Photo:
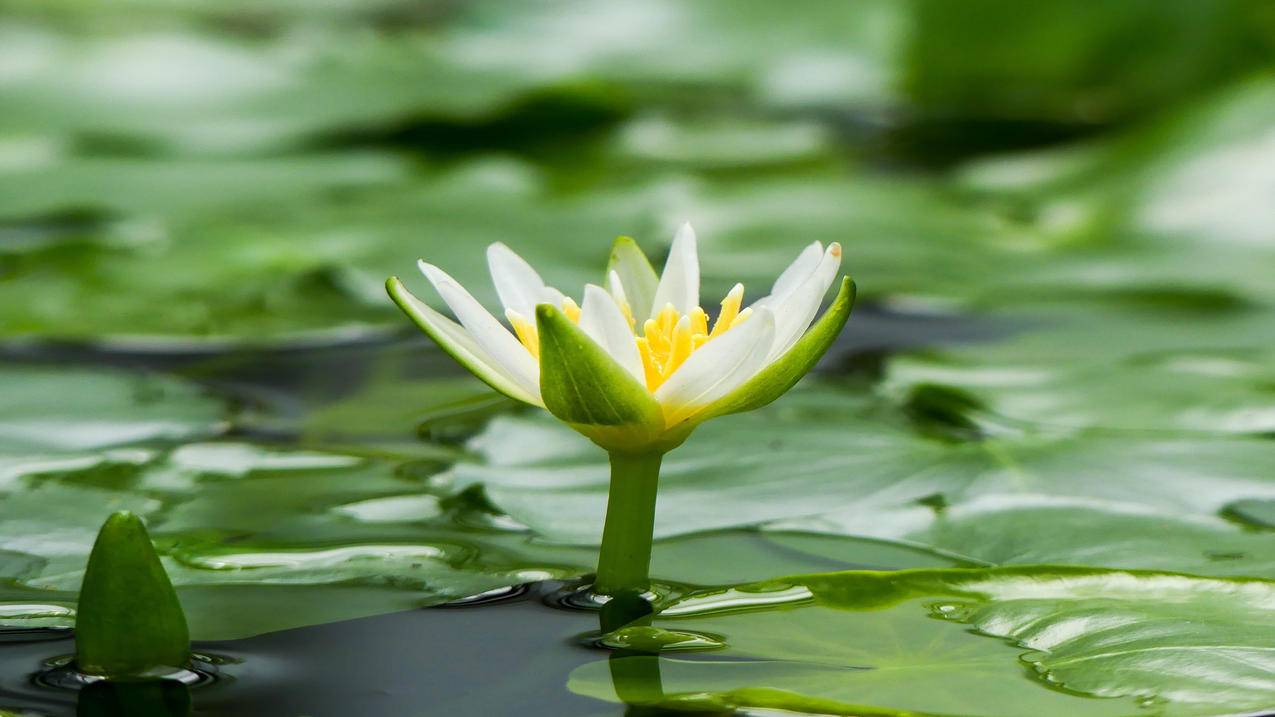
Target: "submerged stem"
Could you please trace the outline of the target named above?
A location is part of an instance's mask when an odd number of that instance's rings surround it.
[[[660,464],[663,453],[627,454],[612,452],[610,456],[611,474],[606,518],[594,590],[598,594],[613,595],[626,591],[643,592],[649,587],[649,573]]]

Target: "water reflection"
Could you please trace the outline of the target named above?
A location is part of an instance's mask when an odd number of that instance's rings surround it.
[[[86,685],[79,693],[76,712],[77,717],[189,717],[192,713],[192,702],[188,685],[172,680],[118,681],[104,680]]]
[[[609,658],[609,667],[614,688],[618,697],[626,706],[625,717],[652,717],[658,714],[671,714],[668,710],[657,707],[665,698],[658,659],[629,659],[636,657],[656,657],[651,651],[627,648],[613,650]],[[642,595],[634,592],[618,594],[604,604],[599,611],[599,625],[601,634],[605,635],[626,626],[649,626],[655,613],[654,606]]]

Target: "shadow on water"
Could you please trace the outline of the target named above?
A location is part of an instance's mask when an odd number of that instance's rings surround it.
[[[563,582],[543,582],[488,599],[282,631],[241,640],[194,643],[201,662],[215,663],[215,679],[191,685],[173,680],[80,683],[47,679],[74,648],[68,632],[49,633],[48,639],[11,642],[0,646],[0,708],[49,717],[164,717],[210,716],[269,717],[347,717],[351,715],[482,715],[486,717],[651,717],[686,713],[658,705],[665,699],[657,660],[624,659],[654,654],[636,649],[609,650],[582,636],[597,636],[627,625],[648,625],[655,612],[649,603],[639,595],[620,596],[596,610],[562,608]],[[597,660],[608,651],[614,690],[624,705],[608,705],[567,691],[567,676],[577,667]]]
[[[300,414],[316,405],[345,396],[386,364],[394,366],[402,380],[467,375],[426,337],[406,330],[399,332],[375,332],[341,341],[256,348],[228,348],[224,346],[154,347],[49,341],[0,345],[0,360],[28,363],[103,366],[133,370],[169,371],[204,384],[224,395],[249,403],[266,402],[281,411]],[[1024,330],[1026,326],[1004,320],[971,315],[897,311],[862,301],[853,311],[853,329],[842,332],[820,365],[819,371],[836,373],[856,370],[899,351],[996,340]]]
[[[0,645],[0,707],[56,717],[79,715],[125,717],[193,715],[257,717],[379,715],[517,715],[561,717],[604,715],[596,701],[569,693],[564,685],[571,669],[598,658],[596,651],[578,643],[575,636],[596,626],[596,613],[550,607],[541,598],[561,584],[538,585],[503,600],[487,601],[474,606],[430,608],[283,631],[235,641],[195,643],[196,652],[220,657],[217,680],[190,688],[178,682],[94,683],[75,691],[46,685],[38,678],[48,662],[74,650],[70,638]]]

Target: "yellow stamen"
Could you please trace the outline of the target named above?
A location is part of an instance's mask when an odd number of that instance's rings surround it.
[[[506,316],[514,330],[516,335],[519,340],[535,358],[539,359],[539,347],[538,334],[534,325],[515,311],[507,308]]]
[[[733,327],[742,303],[744,288],[741,284],[736,284],[730,291],[721,303],[721,310],[714,324],[710,337],[715,337]]]
[[[580,318],[581,310],[579,306],[569,297],[564,297],[562,305],[562,310],[566,317],[574,323],[578,323]]]
[[[654,319],[649,319],[644,322],[643,331],[645,337],[645,341],[649,344],[652,351],[659,352],[664,342],[664,336],[657,323]]]
[[[671,304],[667,304],[651,318],[643,322],[641,336],[634,336],[648,390],[655,392],[696,350],[748,319],[752,313],[751,309],[740,309],[743,297],[743,287],[737,283],[721,302],[721,310],[710,331],[706,312],[697,306],[684,316]],[[506,310],[506,316],[518,339],[534,358],[538,359],[541,354],[536,324],[512,310]],[[563,298],[562,309],[565,316],[574,323],[579,323],[581,309],[571,298]],[[618,304],[631,327],[637,326],[628,302],[620,300]]]
[[[636,320],[632,311],[632,310],[627,301],[620,300],[618,304],[624,317],[627,321],[631,330],[635,329],[636,325]]]
[[[697,306],[689,313],[691,331],[693,335],[708,334],[707,319],[706,313],[702,308]]]
[[[670,374],[678,368],[692,354],[693,345],[690,316],[683,316],[676,324],[673,332],[671,350],[667,361],[664,367],[666,373]]]
[[[656,317],[660,333],[666,337],[670,336],[679,319],[680,315],[674,306],[670,303],[663,308]]]
[[[636,341],[643,368],[648,389],[653,390],[661,384],[664,378],[657,363],[653,360],[651,349],[647,339],[639,336]]]

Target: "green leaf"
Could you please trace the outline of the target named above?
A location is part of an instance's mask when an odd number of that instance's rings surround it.
[[[30,477],[10,488],[0,502],[0,541],[22,552],[0,563],[0,577],[40,591],[11,597],[0,593],[0,600],[27,606],[44,603],[77,587],[102,511],[126,509],[146,515],[153,525],[156,543],[188,614],[191,632],[198,639],[235,639],[269,631],[415,608],[545,577],[568,577],[587,572],[592,555],[564,564],[556,554],[549,560],[531,550],[519,561],[504,557],[525,538],[516,533],[476,531],[438,508],[438,496],[424,491],[410,463],[399,472],[388,462],[335,454],[263,449],[237,444],[191,444],[142,466],[91,468]],[[401,495],[434,500],[432,509],[417,508],[394,520],[348,507]],[[12,617],[13,624],[31,625],[34,617]]]
[[[1181,431],[1206,434],[1250,433],[1257,434],[1275,432],[1275,355],[1267,351],[1200,351],[1133,356],[1083,363],[1073,360],[1014,360],[1011,349],[994,358],[975,348],[934,356],[894,358],[889,364],[884,390],[903,398],[923,387],[936,385],[957,389],[969,396],[968,412],[970,421],[1006,425],[1028,424],[1037,429],[1077,430],[1092,429],[1135,431]]]
[[[891,573],[849,572],[795,577],[691,595],[666,607],[654,625],[677,632],[717,636],[729,645],[692,661],[659,658],[659,684],[647,684],[646,694],[664,694],[670,704],[696,695],[712,704],[733,708],[765,707],[832,714],[964,715],[974,717],[1027,714],[1067,716],[1150,714],[1177,717],[1255,712],[1267,708],[1275,679],[1269,612],[1275,585],[1267,581],[1206,579],[1168,573],[1106,571],[1080,568],[1023,567],[1008,569],[902,571]],[[657,659],[617,657],[577,669],[568,684],[575,692],[615,700],[612,676],[626,673],[618,661]]]
[[[337,188],[382,188],[401,182],[406,174],[403,162],[384,154],[350,152],[330,155],[315,154],[286,158],[206,158],[198,159],[68,158],[61,161],[0,172],[0,217],[9,220],[54,216],[68,209],[89,209],[110,216],[143,216],[172,220],[205,219],[312,201]]]
[[[114,677],[137,676],[156,668],[182,668],[190,658],[190,637],[182,608],[140,518],[128,512],[117,512],[104,522],[89,558],[78,602],[76,626],[76,662],[79,669],[88,673]]]
[[[784,122],[760,121],[732,114],[725,116],[710,116],[682,119],[660,116],[639,117],[621,128],[613,145],[621,160],[635,160],[663,165],[712,169],[767,168],[829,159],[834,149],[831,132],[820,124],[806,120]]]
[[[607,273],[616,272],[624,289],[629,306],[634,318],[639,325],[651,316],[659,278],[654,268],[636,241],[629,237],[621,236],[614,241],[607,267]]]
[[[749,525],[901,541],[975,561],[998,563],[1077,563],[1115,567],[1181,570],[1205,574],[1275,576],[1275,562],[1264,535],[1246,532],[1220,514],[1234,500],[1275,497],[1275,483],[1265,468],[1275,457],[1275,444],[1260,438],[1008,433],[966,442],[927,438],[914,431],[904,413],[867,395],[826,382],[808,381],[773,406],[705,423],[685,445],[664,457],[656,536]],[[470,444],[486,463],[459,463],[451,470],[458,488],[479,484],[496,505],[546,538],[567,543],[596,544],[609,479],[605,462],[586,441],[538,417],[500,417]],[[713,510],[703,509],[703,495],[713,495]]]
[[[1076,145],[981,161],[966,166],[958,180],[963,189],[983,194],[989,206],[999,206],[1025,217],[1024,231],[1037,232],[1053,247],[1051,260],[1026,262],[1016,275],[999,277],[1001,303],[1013,295],[1036,301],[1096,294],[1110,300],[1140,299],[1148,295],[1217,297],[1236,305],[1255,300],[1267,303],[1275,296],[1266,273],[1275,255],[1266,239],[1275,214],[1259,193],[1250,190],[1272,180],[1268,129],[1275,114],[1275,82],[1261,74],[1224,88],[1124,132]]]
[[[544,85],[543,70],[531,73],[524,62],[480,67],[468,60],[465,48],[439,42],[438,30],[367,34],[374,24],[338,21],[347,31],[325,35],[326,42],[301,45],[288,68],[279,67],[274,59],[290,45],[280,40],[248,42],[232,33],[196,32],[179,22],[160,20],[167,29],[137,28],[122,36],[96,35],[85,41],[40,17],[48,42],[75,47],[77,51],[15,74],[10,89],[10,109],[0,126],[10,132],[80,133],[98,132],[134,145],[184,152],[275,152],[294,148],[319,135],[360,127],[366,132],[381,129],[408,115],[456,121],[499,115],[524,94]],[[139,83],[121,83],[117,77],[138,75],[155,54],[165,55],[173,62],[200,68],[202,93],[155,77]],[[74,8],[72,28],[98,12]],[[237,16],[232,9],[220,8],[225,22]],[[374,16],[378,2],[358,8]],[[162,6],[160,18],[174,9]],[[273,30],[286,33],[290,24]]]
[[[280,410],[278,405],[263,405],[238,414],[235,425],[250,431],[297,436],[299,444],[331,451],[404,459],[431,459],[445,463],[459,455],[459,444],[479,430],[494,415],[518,405],[469,374],[446,355],[422,356],[422,340],[406,342],[390,350],[378,346],[358,349],[359,361],[366,362],[366,369],[343,383],[339,397],[322,390],[303,389],[304,411]],[[294,354],[278,370],[292,370],[294,361],[307,366],[312,360],[308,354]],[[430,375],[422,378],[422,369]]]
[[[235,639],[277,630],[417,608],[531,580],[576,577],[594,570],[596,549],[549,545],[509,526],[486,526],[487,515],[459,507],[436,487],[438,466],[417,460],[400,466],[378,459],[223,442],[185,445],[143,466],[94,468],[27,477],[0,499],[0,541],[15,552],[0,554],[0,580],[18,581],[11,591],[0,590],[0,623],[22,627],[66,623],[102,510],[127,509],[146,515],[186,612],[193,637],[202,640]],[[876,541],[736,531],[683,537],[663,542],[655,551],[651,574],[657,581],[702,586],[761,579],[794,570],[829,570],[860,566],[883,568],[951,565],[944,557]]]
[[[711,183],[657,179],[591,186],[564,196],[538,166],[511,160],[472,159],[433,176],[358,180],[358,167],[328,166],[318,160],[259,167],[261,175],[296,190],[255,189],[256,176],[241,176],[209,160],[178,168],[195,175],[166,184],[164,166],[131,170],[164,188],[109,186],[109,172],[102,171],[76,195],[1,219],[6,232],[51,237],[5,261],[5,281],[0,284],[0,323],[6,336],[107,340],[113,345],[150,350],[173,346],[344,340],[403,325],[384,298],[383,279],[409,270],[420,257],[444,268],[490,307],[496,301],[480,248],[495,241],[505,241],[541,272],[547,282],[573,295],[587,282],[598,282],[609,246],[596,238],[630,230],[651,250],[667,244],[675,226],[664,221],[671,191],[698,216],[731,216],[729,224],[701,227],[704,296],[721,295],[738,281],[753,291],[769,285],[808,241],[841,241],[857,275],[872,276],[872,294],[958,298],[985,291],[988,272],[1013,275],[1025,258],[1003,247],[1024,237],[994,212],[954,202],[942,187],[930,181],[904,182],[841,172],[749,177]],[[219,183],[235,184],[235,191],[221,193]],[[156,313],[151,308],[162,301],[170,310]],[[286,178],[295,172],[308,175],[294,183]]]
[[[5,454],[81,451],[152,441],[186,439],[215,434],[225,429],[227,411],[222,402],[192,384],[159,375],[131,374],[123,371],[9,366],[0,371],[0,462]]]
[[[539,268],[548,281],[571,292],[596,279],[608,253],[604,237],[623,227],[646,228],[653,198],[645,188],[605,189],[570,198],[555,196],[533,166],[509,160],[471,160],[442,175],[372,187],[363,184],[340,193],[340,202],[324,199],[341,188],[340,179],[323,182],[321,168],[303,163],[281,167],[269,175],[280,185],[297,184],[296,194],[281,197],[238,177],[206,182],[243,180],[245,194],[214,203],[222,193],[189,177],[162,192],[140,188],[116,209],[108,188],[84,193],[103,198],[61,207],[57,216],[17,216],[0,219],[1,231],[21,236],[47,233],[56,238],[11,258],[0,248],[5,280],[0,285],[0,334],[13,336],[106,341],[111,345],[146,351],[199,344],[206,349],[242,343],[265,344],[348,341],[403,328],[402,318],[385,299],[384,277],[410,270],[421,256],[446,269],[489,306],[497,299],[482,259],[481,246],[503,240]],[[320,176],[289,181],[288,173],[312,170]],[[200,165],[182,171],[216,174],[216,168]],[[421,216],[433,217],[422,235]],[[170,307],[164,312],[152,311],[157,302]],[[89,220],[75,220],[76,212],[89,214]]]
[[[906,429],[881,420],[866,420],[872,403],[865,395],[818,383],[793,390],[785,401],[762,409],[705,423],[683,446],[665,456],[661,473],[660,502],[656,517],[656,536],[662,537],[822,513],[841,505],[870,498],[872,490],[885,490],[906,502],[913,491],[895,485],[912,473],[920,474],[947,453],[949,448],[916,437]],[[586,441],[546,417],[534,416],[498,416],[469,446],[483,461],[456,463],[451,472],[458,490],[481,483],[486,495],[505,512],[549,539],[570,543],[597,544],[610,475],[605,456]],[[918,497],[938,491],[939,481],[927,475],[914,489]],[[713,494],[714,510],[705,510],[699,496]]]
[[[1225,507],[1224,512],[1227,516],[1243,522],[1254,527],[1271,530],[1275,528],[1275,499],[1260,500],[1256,499],[1244,499],[1231,504]]]
[[[1073,2],[1040,3],[1021,8],[996,0],[978,0],[959,10],[943,0],[924,0],[911,6],[911,40],[904,55],[904,84],[919,113],[946,118],[949,133],[972,124],[990,134],[997,121],[1030,133],[1032,125],[1092,126],[1119,122],[1176,102],[1215,84],[1265,65],[1270,52],[1259,41],[1267,27],[1256,6],[1245,2],[1187,3],[1170,7],[1153,1],[1140,0],[1099,7]],[[1149,32],[1156,41],[1132,47],[1127,39],[1142,32]],[[986,28],[994,22],[1006,31],[987,38]],[[1179,70],[1166,79],[1157,69],[1172,65]],[[1001,138],[975,136],[973,141],[994,142]]]
[[[543,303],[535,308],[540,344],[541,392],[546,408],[557,417],[604,445],[638,449],[661,438],[663,430],[663,414],[659,405],[643,385],[617,363],[597,344],[553,306]]]
[[[832,345],[846,324],[855,301],[856,286],[848,276],[843,278],[835,298],[822,317],[781,357],[736,389],[707,407],[694,418],[697,423],[717,416],[753,410],[772,402],[790,390],[803,377],[809,373]]]

